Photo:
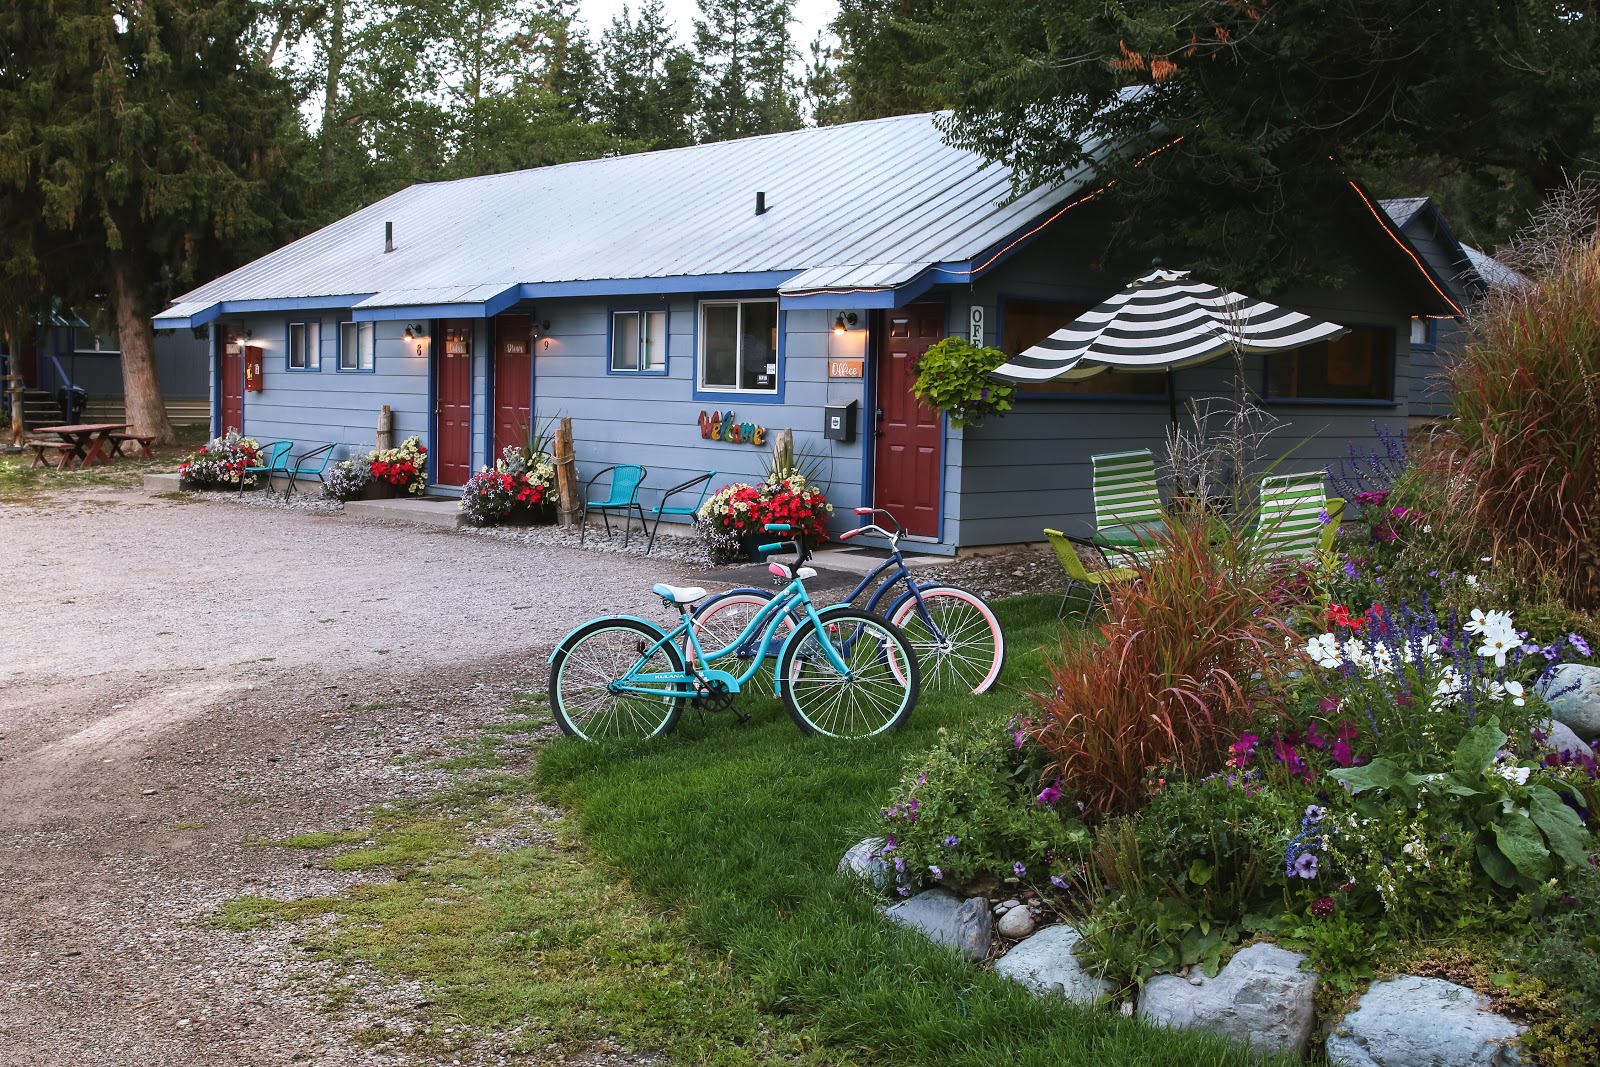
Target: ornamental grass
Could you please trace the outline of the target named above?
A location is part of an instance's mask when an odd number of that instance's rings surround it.
[[[1477,336],[1449,371],[1456,418],[1446,439],[1451,464],[1471,491],[1460,494],[1494,559],[1531,582],[1553,582],[1570,608],[1600,608],[1600,409],[1600,248],[1591,225],[1581,238],[1561,242],[1524,284],[1488,296],[1473,323]]]
[[[1035,694],[1034,736],[1051,756],[1050,772],[1070,785],[1089,820],[1138,810],[1148,792],[1170,774],[1213,772],[1226,762],[1229,747],[1246,727],[1282,710],[1286,677],[1308,661],[1282,618],[1291,609],[1297,583],[1243,552],[1240,541],[1217,523],[1179,522],[1159,542],[1164,558],[1140,568],[1140,578],[1113,589],[1101,633],[1105,643],[1078,642],[1064,646],[1047,670],[1053,690]]]

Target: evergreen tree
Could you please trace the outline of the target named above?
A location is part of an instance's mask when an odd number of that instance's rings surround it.
[[[1468,234],[1491,239],[1495,220],[1515,219],[1516,207],[1561,184],[1564,171],[1600,153],[1600,26],[1593,12],[1555,0],[1510,4],[1487,0],[1422,5],[1394,0],[1276,0],[1271,4],[1181,0],[1154,0],[1133,9],[1092,0],[948,0],[951,8],[914,29],[942,50],[934,67],[957,109],[947,131],[955,142],[1012,165],[1022,185],[1059,180],[1091,164],[1124,222],[1111,239],[1121,245],[1172,250],[1219,282],[1268,290],[1294,282],[1338,282],[1350,269],[1331,238],[1352,204],[1349,175],[1367,174],[1381,196],[1429,191],[1397,187],[1388,175],[1429,173],[1449,178],[1447,207]]]
[[[806,109],[814,126],[824,126],[849,121],[851,108],[847,89],[838,64],[839,51],[827,43],[823,32],[818,32],[809,47],[810,55],[805,67],[802,91]]]
[[[285,79],[266,65],[258,8],[245,0],[146,0],[133,7],[105,0],[57,0],[51,5],[12,5],[0,15],[4,52],[0,54],[0,117],[4,122],[4,174],[21,198],[39,207],[31,219],[10,210],[0,214],[7,272],[34,270],[33,290],[81,302],[93,296],[107,298],[117,324],[129,422],[166,444],[174,440],[155,375],[151,315],[174,294],[264,251],[285,235],[295,203],[295,167],[306,146],[293,92]],[[28,280],[11,278],[4,290]]]
[[[694,142],[693,123],[698,101],[698,75],[692,54],[677,41],[661,0],[644,0],[635,19],[626,5],[601,36],[601,85],[598,102],[600,117],[626,150],[648,150],[686,146]]]
[[[938,64],[945,51],[944,43],[933,36],[930,27],[947,13],[953,0],[842,0],[832,28],[841,41],[838,72],[847,90],[849,119],[866,119],[944,109],[954,102]]]
[[[796,55],[788,25],[793,21],[790,0],[698,0],[703,19],[695,20],[695,50],[702,73],[704,91],[701,122],[704,139],[713,141],[800,128],[797,94],[788,64]]]

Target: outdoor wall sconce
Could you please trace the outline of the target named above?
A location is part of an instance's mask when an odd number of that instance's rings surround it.
[[[832,329],[835,334],[842,335],[846,333],[848,329],[857,325],[859,320],[857,314],[853,312],[839,314],[836,319]]]
[[[533,347],[537,347],[540,340],[544,339],[544,348],[549,349],[549,343],[550,319],[532,319],[530,327],[530,339]]]
[[[419,323],[415,324],[409,323],[405,325],[404,336],[406,340],[411,340],[427,337],[428,333],[426,325]]]

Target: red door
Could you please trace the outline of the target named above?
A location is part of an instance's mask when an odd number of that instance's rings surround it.
[[[437,358],[435,437],[438,481],[440,485],[463,486],[470,476],[471,454],[472,364],[471,348],[472,324],[471,320],[444,320]]]
[[[507,446],[525,444],[529,436],[532,383],[531,317],[522,315],[503,315],[495,319],[496,352],[494,374],[495,415],[494,420],[494,451],[491,461]]]
[[[221,326],[218,330],[218,341],[220,348],[219,394],[220,432],[225,434],[230,430],[243,431],[244,382],[243,377],[243,350],[242,341],[235,329]]]
[[[935,538],[939,536],[939,493],[941,477],[943,428],[941,414],[918,401],[911,392],[912,366],[932,345],[944,337],[945,308],[941,305],[919,304],[884,312],[883,341],[878,355],[876,384],[878,409],[874,475],[875,506],[889,510],[909,534]]]

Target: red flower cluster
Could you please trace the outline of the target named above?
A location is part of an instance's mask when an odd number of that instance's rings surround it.
[[[1366,613],[1352,615],[1348,607],[1338,604],[1329,604],[1324,613],[1324,619],[1330,627],[1335,625],[1354,630],[1359,632],[1366,624]]]
[[[419,472],[417,466],[409,461],[388,462],[376,461],[371,464],[371,473],[374,478],[381,479],[399,487],[407,487],[418,477]]]

